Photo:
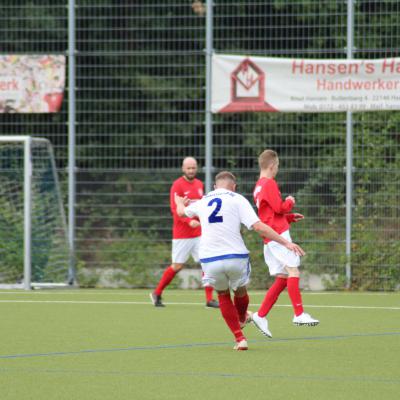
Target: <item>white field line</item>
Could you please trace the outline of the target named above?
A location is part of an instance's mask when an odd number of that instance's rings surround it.
[[[0,300],[0,304],[12,303],[45,304],[89,304],[94,305],[98,304],[105,305],[143,305],[152,306],[151,302],[123,301],[86,301],[64,300]],[[400,310],[400,307],[371,306],[360,306],[338,305],[307,305],[307,308],[322,308],[345,309],[368,309],[391,310]],[[166,302],[165,305],[179,305],[200,306],[204,307],[204,303],[182,302]],[[289,304],[285,305],[274,305],[277,307],[293,307]],[[260,304],[250,304],[250,306],[256,307]]]
[[[37,296],[44,295],[48,296],[53,295],[68,295],[91,296],[95,295],[130,296],[143,296],[143,293],[150,293],[153,289],[143,290],[139,292],[134,290],[130,291],[128,288],[125,292],[117,291],[101,291],[97,290],[89,291],[82,291],[78,289],[70,291],[59,291],[44,289],[46,290],[36,289],[38,290],[31,291],[17,290],[19,291],[0,290],[0,296],[5,295],[30,295]],[[318,292],[302,291],[302,295],[305,296],[321,295],[326,296],[380,296],[400,295],[398,292],[356,292],[352,293],[346,292]],[[167,296],[187,296],[188,294],[197,296],[204,296],[204,292],[201,290],[191,290],[187,292],[181,292],[169,291]],[[259,290],[257,291],[247,291],[251,295],[265,295],[266,291]]]

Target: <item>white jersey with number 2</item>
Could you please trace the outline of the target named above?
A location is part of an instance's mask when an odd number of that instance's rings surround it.
[[[224,189],[217,189],[210,192],[201,199],[191,204],[185,208],[185,214],[189,217],[197,216],[200,220],[202,232],[200,241],[199,254],[200,262],[205,263],[224,259],[235,258],[244,258],[248,257],[249,252],[244,243],[240,232],[241,224],[244,224],[249,230],[259,219],[248,200],[240,194]]]

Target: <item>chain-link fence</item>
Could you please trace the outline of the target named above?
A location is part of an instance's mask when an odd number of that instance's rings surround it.
[[[205,68],[206,2],[198,0],[132,1],[76,0],[76,173],[77,183],[76,212],[76,253],[80,284],[98,284],[99,271],[111,272],[111,280],[138,286],[150,286],[155,283],[158,271],[170,262],[171,219],[169,209],[169,186],[179,176],[182,158],[188,155],[197,157],[202,167],[205,163]],[[250,197],[257,175],[256,157],[265,147],[277,150],[282,162],[278,177],[283,195],[292,194],[297,198],[297,210],[306,216],[305,221],[293,226],[293,236],[309,253],[304,260],[305,284],[313,287],[342,288],[345,284],[346,115],[342,113],[328,114],[254,114],[214,115],[213,120],[213,164],[216,170],[229,169],[239,176],[239,191]],[[352,287],[378,290],[397,288],[400,274],[399,199],[400,157],[399,112],[354,113],[354,202],[352,228]],[[347,28],[347,4],[343,1],[237,1],[215,0],[213,4],[213,48],[220,53],[310,58],[346,58]],[[0,12],[0,44],[2,53],[66,53],[68,46],[68,1],[42,0],[36,2],[4,0]],[[379,58],[396,56],[400,47],[400,4],[396,1],[356,1],[354,8],[354,58]],[[46,137],[53,143],[66,197],[67,193],[66,171],[68,154],[68,105],[65,101],[59,114],[0,114],[1,134],[20,134]],[[263,286],[267,278],[260,240],[250,234],[245,236],[252,251],[254,286]]]

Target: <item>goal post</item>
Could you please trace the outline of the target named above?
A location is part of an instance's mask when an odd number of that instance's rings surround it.
[[[28,136],[8,136],[0,135],[0,287],[21,288],[29,290],[34,286],[53,286],[65,285],[73,279],[69,261],[70,257],[67,233],[67,225],[52,145],[47,139]]]

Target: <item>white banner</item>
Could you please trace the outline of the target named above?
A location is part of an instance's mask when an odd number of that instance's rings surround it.
[[[372,60],[330,60],[296,59],[219,55],[213,55],[212,68],[212,112],[217,113],[242,112],[330,112],[351,111],[396,110],[400,109],[400,58]]]
[[[0,55],[0,113],[39,113],[58,112],[61,107],[64,94],[65,76],[65,56],[61,55]]]

